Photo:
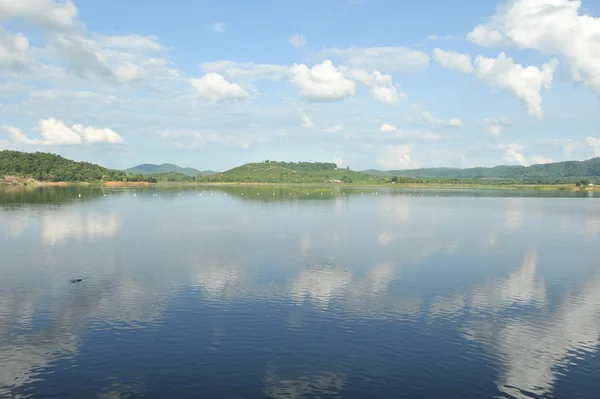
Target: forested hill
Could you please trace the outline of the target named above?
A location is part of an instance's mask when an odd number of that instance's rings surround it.
[[[600,156],[586,161],[570,161],[554,163],[533,165],[528,167],[522,166],[498,166],[490,168],[480,167],[464,169],[454,168],[430,168],[407,170],[392,170],[388,171],[370,170],[364,171],[364,173],[384,177],[401,176],[410,178],[429,179],[510,179],[514,180],[525,179],[537,179],[546,180],[591,177],[600,177]]]
[[[201,178],[202,181],[209,182],[241,182],[264,183],[316,183],[339,182],[349,183],[356,182],[376,182],[383,179],[377,177],[354,171],[349,170],[349,168],[342,169],[338,169],[335,163],[311,162],[287,162],[265,161],[258,163],[249,163],[212,176]]]
[[[128,175],[121,171],[110,169],[88,162],[78,162],[64,158],[55,154],[38,152],[32,153],[5,150],[7,151],[0,151],[0,180],[5,176],[15,176],[19,177],[30,178],[41,181],[87,182],[106,181],[155,181],[155,179],[148,179],[141,176]]]
[[[212,175],[218,173],[216,172],[207,170],[203,171],[188,167],[182,167],[172,164],[168,163],[164,163],[159,165],[151,164],[143,164],[130,168],[126,169],[125,172],[129,173],[147,175],[151,175],[172,173],[176,173],[186,175],[191,177],[195,177],[199,175],[204,176]]]

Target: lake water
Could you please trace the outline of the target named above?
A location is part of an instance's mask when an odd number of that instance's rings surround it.
[[[489,397],[600,398],[600,193],[439,190],[408,190],[305,188],[223,188],[197,187],[161,189],[48,188],[35,190],[0,189],[0,398],[93,398],[316,398],[481,398]]]

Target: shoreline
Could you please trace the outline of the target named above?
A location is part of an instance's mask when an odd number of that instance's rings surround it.
[[[358,183],[352,184],[302,183],[261,183],[239,182],[159,182],[155,183],[145,182],[121,182],[117,181],[101,182],[47,182],[30,179],[16,179],[7,181],[0,180],[0,187],[26,187],[30,188],[41,187],[67,187],[71,186],[96,187],[111,187],[115,188],[126,187],[172,187],[183,186],[192,187],[196,186],[201,187],[215,186],[226,187],[327,187],[354,188],[358,189],[362,188],[415,189],[482,189],[505,190],[550,191],[600,191],[600,186],[586,187],[578,187],[573,184],[547,185],[533,184],[497,184],[489,185],[485,184],[443,183],[409,183],[387,184],[362,184]]]

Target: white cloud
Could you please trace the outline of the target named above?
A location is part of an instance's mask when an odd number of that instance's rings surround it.
[[[373,86],[369,91],[372,96],[375,100],[388,105],[392,105],[396,104],[400,100],[400,96],[396,87],[392,86],[387,87],[383,86]]]
[[[477,55],[474,62],[475,66],[470,64],[470,56],[453,52],[446,52],[437,48],[433,56],[443,67],[456,70],[463,73],[473,73],[477,78],[488,86],[495,87],[508,91],[524,101],[528,109],[529,114],[541,118],[543,114],[541,92],[542,88],[549,89],[551,85],[554,72],[559,62],[554,59],[543,65],[541,69],[534,66],[525,67],[516,63],[504,53],[500,53],[497,58],[489,58]]]
[[[386,132],[397,131],[397,128],[394,126],[390,124],[383,124],[380,129],[382,132]]]
[[[553,74],[558,63],[558,60],[553,60],[543,65],[542,69],[532,66],[523,67],[522,65],[516,63],[504,53],[500,53],[497,59],[479,56],[474,60],[477,67],[475,73],[478,79],[493,87],[497,87],[508,91],[520,98],[526,103],[529,114],[541,118],[543,114],[542,106],[541,89],[544,88],[549,89],[553,78]]]
[[[529,164],[525,158],[521,153],[524,148],[524,146],[520,144],[502,144],[496,146],[496,148],[505,151],[505,156],[503,159],[505,162],[522,165],[522,166],[526,166]]]
[[[421,71],[427,69],[429,65],[429,57],[426,53],[409,49],[405,47],[374,47],[368,48],[350,47],[345,49],[332,48],[321,51],[318,55],[322,58],[336,57],[342,60],[345,65],[352,68],[368,70],[369,71],[378,70],[382,72],[404,72]]]
[[[455,117],[451,117],[448,122],[448,126],[453,127],[462,127],[464,124],[461,120]]]
[[[370,88],[369,92],[375,100],[388,105],[394,105],[401,99],[406,98],[405,94],[398,91],[397,87],[393,85],[391,75],[383,74],[377,70],[370,72],[359,69],[350,69],[342,65],[339,69],[346,77],[361,83]]]
[[[532,157],[532,163],[535,164],[543,164],[552,163],[553,161],[553,160],[546,157],[539,155],[537,155]]]
[[[103,143],[116,144],[123,143],[124,139],[112,130],[105,128],[96,128],[89,126],[85,126],[78,124],[72,126],[72,130],[76,132],[82,136],[87,143]]]
[[[248,93],[243,88],[237,84],[228,82],[223,76],[216,73],[206,73],[203,77],[199,78],[190,79],[189,82],[196,90],[198,96],[203,100],[217,102],[227,100],[244,100],[250,97]]]
[[[104,46],[108,48],[123,49],[136,52],[136,51],[145,52],[159,52],[167,50],[162,44],[158,42],[158,36],[143,36],[135,34],[129,34],[131,35],[117,36],[102,36],[99,40],[102,44]]]
[[[411,157],[412,147],[409,145],[391,145],[387,146],[378,160],[385,168],[391,169],[404,168],[411,165]]]
[[[63,122],[54,118],[40,120],[36,129],[44,139],[31,139],[24,134],[21,129],[8,125],[0,125],[0,129],[8,133],[13,142],[22,144],[33,145],[74,145],[86,143],[93,144],[103,143],[112,144],[119,144],[124,142],[123,138],[113,131],[107,128],[98,128],[77,124],[70,127]]]
[[[328,133],[338,133],[342,131],[343,130],[343,126],[338,124],[334,126],[326,128],[323,129],[323,132]]]
[[[284,65],[266,64],[260,64],[249,62],[240,63],[232,61],[223,60],[212,62],[201,64],[202,69],[207,73],[212,72],[222,74],[234,79],[244,79],[248,80],[263,79],[267,79],[278,80],[285,76],[289,75],[289,67]]]
[[[572,79],[577,82],[581,82],[590,87],[596,92],[600,94],[600,19],[587,14],[579,13],[582,2],[569,0],[513,0],[497,8],[496,14],[488,22],[479,25],[467,35],[468,40],[487,47],[506,46],[513,46],[523,49],[536,50],[547,54],[562,56],[571,72]]]
[[[443,136],[433,133],[424,131],[412,130],[403,130],[399,129],[395,126],[390,124],[382,124],[380,128],[380,132],[395,132],[394,137],[406,139],[429,140],[439,140],[443,139]]]
[[[443,67],[447,69],[451,69],[466,74],[474,72],[474,68],[472,64],[471,57],[466,54],[461,54],[454,51],[445,51],[438,48],[433,49],[433,58]]]
[[[12,34],[6,31],[0,26],[0,69],[4,68],[18,70],[24,69],[32,61],[29,59],[28,52],[30,47],[28,39],[22,34]]]
[[[599,157],[600,157],[600,138],[588,137],[585,140],[586,144],[590,146],[593,150],[594,156]]]
[[[50,41],[47,50],[48,54],[60,61],[66,62],[69,68],[81,78],[120,84],[127,84],[151,77],[155,79],[175,76],[177,73],[167,67],[167,61],[161,58],[154,58],[140,54],[147,50],[134,52],[119,50],[115,48],[105,47],[106,42],[110,44],[114,37],[102,36],[95,38],[91,36],[78,33],[52,33],[49,37]],[[124,45],[128,41],[144,42],[141,36],[131,39],[118,35],[116,41],[110,45]],[[152,41],[151,36],[147,41]]]
[[[420,120],[424,121],[433,126],[442,127],[463,127],[463,122],[459,118],[453,117],[446,121],[446,120],[433,116],[430,112],[424,109],[419,105],[413,105],[412,110],[416,115],[414,119],[416,121]]]
[[[22,18],[43,29],[65,29],[73,26],[77,15],[77,8],[71,0],[62,1],[54,0],[2,0],[0,3],[0,21],[4,21],[16,18]]]
[[[307,115],[303,114],[302,117],[302,121],[301,123],[302,127],[307,128],[313,128],[314,126],[313,122],[310,119]]]
[[[299,34],[295,34],[291,36],[290,37],[288,41],[292,46],[298,48],[303,46],[307,44],[307,41],[303,35]]]
[[[504,128],[509,126],[513,123],[507,118],[503,117],[493,117],[491,118],[487,118],[483,120],[482,124],[487,127],[492,135],[496,136],[500,134]]]
[[[230,22],[215,22],[212,27],[212,31],[215,33],[222,33],[226,31],[230,24]]]
[[[291,76],[290,81],[300,89],[301,94],[310,100],[315,101],[338,101],[355,94],[355,83],[347,78],[335,67],[331,61],[327,60],[321,63],[316,65],[309,69],[305,64],[295,64],[290,68]]]

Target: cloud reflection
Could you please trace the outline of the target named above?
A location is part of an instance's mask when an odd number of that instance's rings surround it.
[[[57,245],[70,238],[79,240],[86,239],[92,239],[104,237],[110,237],[116,235],[120,227],[119,222],[120,218],[118,212],[112,212],[107,214],[83,212],[78,210],[58,212],[47,212],[43,218],[43,227],[42,236],[43,242],[47,245]]]

